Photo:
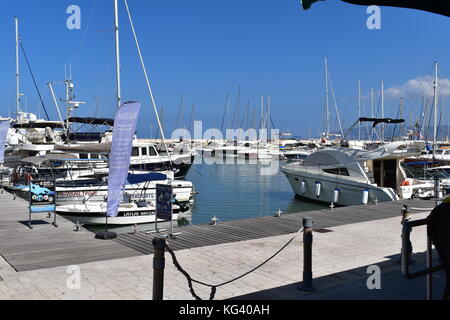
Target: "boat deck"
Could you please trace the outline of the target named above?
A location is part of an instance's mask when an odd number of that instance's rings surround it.
[[[0,254],[7,263],[17,271],[35,270],[46,268],[125,258],[127,257],[145,255],[153,253],[152,241],[155,235],[141,233],[120,235],[115,241],[106,241],[96,240],[91,232],[85,231],[75,232],[73,223],[58,216],[58,229],[51,225],[52,220],[44,213],[35,214],[34,229],[30,230],[26,224],[28,217],[28,203],[20,198],[14,201],[12,195],[6,192],[0,195]],[[433,206],[434,201],[417,200],[383,203],[376,205],[335,208],[333,212],[329,210],[322,210],[291,214],[286,214],[279,217],[263,217],[219,223],[215,225],[198,225],[182,227],[175,230],[183,233],[175,239],[170,240],[171,247],[175,250],[188,249],[228,243],[258,239],[274,236],[296,233],[301,227],[303,217],[309,216],[314,219],[316,232],[327,232],[327,228],[343,225],[395,217],[399,217],[399,231],[402,204],[407,204],[414,207],[428,208]]]

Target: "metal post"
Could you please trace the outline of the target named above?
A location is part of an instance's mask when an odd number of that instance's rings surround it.
[[[155,250],[154,254],[153,267],[154,271],[153,276],[153,300],[158,301],[162,301],[163,299],[164,280],[165,258],[165,253],[166,241],[165,237],[156,237],[153,241],[154,250]]]
[[[29,187],[29,218],[28,225],[30,229],[33,229],[32,222],[32,194],[31,183],[30,181],[28,185]]]
[[[427,237],[427,269],[431,271],[427,273],[427,300],[432,300],[433,298],[432,291],[433,293],[432,271],[431,273],[432,263],[432,245],[431,241],[429,237]]]
[[[54,217],[53,226],[55,227],[59,227],[57,223],[57,194],[56,181],[57,180],[53,181],[54,195],[54,213],[53,211]]]
[[[403,274],[409,274],[409,265],[413,265],[415,261],[410,258],[413,252],[413,248],[410,239],[411,228],[408,223],[411,219],[411,211],[408,205],[404,205],[402,209],[402,221],[401,223],[403,227],[402,234],[402,243],[401,254],[398,263],[401,263],[402,265]]]
[[[312,259],[313,232],[313,219],[309,217],[305,217],[303,220],[304,236],[303,240],[304,242],[304,262],[303,281],[301,285],[299,286],[299,290],[308,292],[315,291],[313,284]]]

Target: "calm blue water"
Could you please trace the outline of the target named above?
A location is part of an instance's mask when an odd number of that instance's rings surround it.
[[[221,221],[226,221],[265,216],[273,216],[280,209],[285,213],[290,213],[322,209],[326,207],[325,205],[303,201],[295,199],[295,195],[287,179],[281,171],[277,170],[276,175],[262,175],[262,170],[269,166],[265,164],[215,164],[211,165],[204,164],[200,165],[194,165],[188,175],[187,180],[193,183],[198,193],[195,203],[192,209],[192,224],[204,224],[209,222],[214,215]]]
[[[280,209],[286,214],[327,208],[327,206],[312,202],[296,199],[288,181],[277,165],[274,175],[263,175],[261,171],[271,166],[267,163],[257,164],[194,164],[186,178],[193,183],[197,192],[195,203],[190,212],[182,214],[174,226],[184,226],[192,224],[208,224],[215,215],[221,222],[266,216],[273,216]],[[119,233],[130,233],[134,227],[126,226],[124,227],[109,227],[113,231]],[[142,231],[154,230],[155,224],[145,224],[137,226],[137,230]],[[96,232],[105,229],[102,227],[89,227],[89,230]],[[159,228],[170,228],[170,223],[160,223]]]

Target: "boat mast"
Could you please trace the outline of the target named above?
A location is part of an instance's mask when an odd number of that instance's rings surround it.
[[[371,88],[371,117],[374,118],[374,90],[375,89]]]
[[[434,92],[434,124],[433,145],[433,163],[436,159],[436,151],[437,143],[436,145],[437,131],[437,122],[438,100],[438,64],[439,63],[435,62],[435,71]],[[434,185],[435,205],[437,206],[439,205],[440,191],[440,181],[438,176],[436,175],[434,178]]]
[[[381,86],[381,118],[385,119],[384,118],[384,81],[382,81]],[[384,142],[385,126],[383,122],[382,126],[382,130],[381,137],[382,142]]]
[[[328,65],[327,58],[325,58],[325,67],[326,85],[326,111],[325,109],[326,115],[326,127],[325,138],[328,139],[330,129],[329,122],[330,122],[329,115],[330,115],[329,110],[329,92],[328,73]]]
[[[121,74],[120,53],[119,28],[119,21],[118,4],[118,0],[114,0],[114,16],[115,20],[114,25],[115,40],[116,60],[116,91],[117,107],[118,109],[121,105]]]
[[[361,82],[359,79],[358,84],[358,119],[362,118],[361,117]],[[361,122],[359,122],[358,135],[358,139],[360,142],[361,138]]]
[[[434,124],[433,143],[433,160],[435,160],[436,141],[437,135],[437,122],[438,102],[438,64],[439,63],[435,62],[435,73],[434,92]]]
[[[19,44],[20,40],[19,33],[19,21],[17,17],[15,17],[15,23],[16,43],[16,113],[17,119],[19,119],[20,109],[21,96],[20,93],[20,79],[19,58]]]
[[[266,138],[268,143],[270,143],[270,141],[271,137],[269,132],[271,124],[271,95],[269,95],[268,98],[268,108],[267,119],[267,123],[266,127],[267,131]]]

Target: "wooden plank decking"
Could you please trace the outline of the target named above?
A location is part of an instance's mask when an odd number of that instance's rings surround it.
[[[414,207],[425,208],[433,208],[434,201],[416,200],[382,203],[375,205],[348,207],[335,208],[333,212],[329,210],[320,210],[291,214],[286,214],[279,217],[263,217],[225,222],[214,225],[198,225],[182,227],[175,231],[183,233],[175,239],[169,241],[173,250],[179,250],[250,240],[295,233],[301,228],[304,217],[312,217],[314,221],[314,226],[317,232],[327,231],[323,229],[337,226],[395,217],[399,217],[399,236],[400,234],[401,209],[404,203]],[[152,241],[155,235],[142,233],[121,235],[115,241],[144,254],[153,254]]]
[[[34,214],[33,231],[25,223],[28,219],[28,204],[25,200],[18,198],[14,202],[12,194],[6,193],[0,195],[0,255],[17,271],[23,271],[62,266],[130,257],[141,254],[137,251],[114,242],[95,240],[93,234],[87,231],[74,232],[74,224],[58,216],[58,229],[51,224],[52,219],[48,219],[45,213]]]

